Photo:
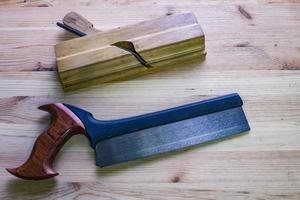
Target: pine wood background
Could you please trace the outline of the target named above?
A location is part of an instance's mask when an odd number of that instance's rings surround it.
[[[231,199],[300,199],[300,0],[227,0],[221,1],[187,0],[183,1],[129,0],[71,1],[55,0],[41,1],[1,0],[0,6],[0,199],[131,199]],[[104,119],[118,118],[157,110],[229,93],[238,92],[245,101],[244,108],[252,129],[249,133],[223,141],[199,146],[188,150],[124,164],[104,169],[97,168],[94,164],[94,154],[87,141],[83,136],[76,136],[67,143],[59,154],[55,162],[55,168],[60,174],[56,179],[38,182],[20,180],[5,172],[5,167],[14,167],[22,163],[29,154],[36,136],[49,124],[49,115],[37,109],[39,105],[58,101],[77,105],[93,112],[97,118]],[[92,21],[97,28],[105,30],[154,18],[159,16],[191,11],[195,13],[206,35],[207,58],[203,63],[191,64],[127,81],[123,81],[96,86],[88,90],[72,94],[64,94],[57,77],[54,50],[55,43],[77,37],[59,28],[54,24],[70,11],[76,11]]]

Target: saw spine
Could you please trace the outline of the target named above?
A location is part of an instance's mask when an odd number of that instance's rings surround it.
[[[238,94],[233,93],[228,95],[223,96],[197,102],[176,107],[164,110],[132,117],[121,119],[104,121],[95,119],[92,114],[82,109],[72,105],[64,104],[67,107],[74,113],[76,114],[83,123],[86,129],[87,134],[90,139],[91,145],[94,149],[98,142],[114,137],[153,127],[187,119],[216,112],[218,112],[236,107],[242,106],[243,102]]]

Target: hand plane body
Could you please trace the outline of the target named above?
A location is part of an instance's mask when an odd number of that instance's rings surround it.
[[[59,76],[65,91],[71,91],[97,84],[117,80],[126,79],[153,72],[193,61],[202,61],[205,56],[205,40],[203,31],[196,18],[192,13],[185,13],[174,15],[166,16],[132,25],[106,31],[96,31],[94,27],[83,19],[79,18],[78,23],[71,23],[67,16],[64,21],[65,25],[58,23],[63,27],[82,36],[86,31],[86,36],[59,43],[55,46],[56,59],[58,68]],[[73,16],[72,20],[76,22],[76,18]],[[86,23],[86,28],[81,24]]]

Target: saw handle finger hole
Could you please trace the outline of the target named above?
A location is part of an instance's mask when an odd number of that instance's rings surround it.
[[[51,125],[38,136],[33,147],[31,154],[25,163],[20,166],[16,168],[10,168],[6,170],[16,176],[20,178],[31,180],[41,180],[51,178],[59,174],[52,168],[52,163],[56,155],[61,148],[73,135],[78,134],[85,134],[85,129],[83,125],[79,119],[69,110],[64,105],[60,103],[55,104],[51,104],[45,105],[40,107],[40,109],[48,112],[52,115],[52,121]]]

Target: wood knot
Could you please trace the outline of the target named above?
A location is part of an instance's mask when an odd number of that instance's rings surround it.
[[[172,183],[176,183],[180,182],[182,178],[184,175],[184,174],[185,173],[181,172],[177,174],[173,177],[172,177],[171,181]]]
[[[249,46],[249,42],[245,42],[243,43],[239,43],[234,46],[236,47],[248,47]]]
[[[72,189],[72,190],[77,191],[79,191],[81,187],[80,183],[76,182],[73,182],[69,183],[69,184]]]
[[[19,102],[26,99],[27,98],[29,97],[27,96],[17,96],[15,97],[17,101],[18,102]]]
[[[38,4],[35,6],[40,7],[49,7],[49,5],[47,4]]]
[[[173,14],[174,12],[174,7],[173,6],[169,6],[167,9],[167,11],[165,15],[168,16]]]
[[[290,62],[284,61],[286,62],[283,62],[281,66],[281,70],[300,70],[300,65],[294,62]]]
[[[48,65],[41,63],[43,62],[38,62],[36,66],[38,66],[36,68],[31,71],[53,71],[55,70],[51,67],[46,66]]]
[[[180,181],[180,177],[178,176],[174,176],[171,181],[173,183],[181,182]]]
[[[243,7],[239,5],[238,8],[238,10],[242,16],[243,16],[247,19],[251,20],[252,18],[252,17],[249,12],[246,11]]]

